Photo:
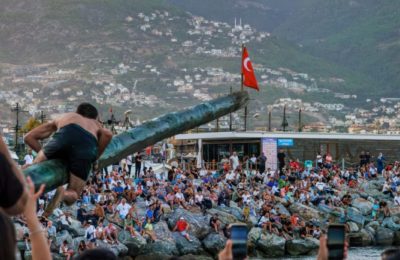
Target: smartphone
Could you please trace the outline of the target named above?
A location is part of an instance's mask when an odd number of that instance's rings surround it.
[[[328,230],[327,237],[328,235],[327,245],[329,254],[328,259],[331,260],[342,260],[344,259],[344,255],[345,233],[345,226],[340,224],[333,224],[329,225]]]
[[[247,256],[247,242],[248,230],[247,225],[238,223],[239,224],[232,224],[231,227],[231,234],[232,246],[233,260],[242,260],[246,258]]]

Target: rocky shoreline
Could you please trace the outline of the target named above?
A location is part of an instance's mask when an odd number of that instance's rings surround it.
[[[147,237],[137,236],[132,238],[128,232],[122,230],[122,226],[115,222],[119,228],[119,244],[112,245],[98,240],[96,246],[107,248],[111,250],[122,259],[167,259],[171,256],[184,256],[184,259],[192,259],[194,255],[196,259],[213,259],[224,246],[226,239],[222,232],[218,234],[209,227],[209,219],[214,214],[218,214],[222,225],[244,221],[241,209],[233,205],[229,207],[220,206],[207,210],[206,214],[199,212],[190,211],[179,208],[172,210],[165,203],[164,208],[165,214],[160,221],[154,224],[154,230],[158,241],[152,242]],[[308,206],[297,203],[292,204],[283,200],[279,201],[278,205],[282,213],[292,214],[296,213],[303,219],[309,221],[319,221],[319,225],[323,227],[328,220],[330,223],[344,221],[348,224],[350,246],[383,246],[400,245],[400,216],[390,197],[381,193],[383,180],[376,180],[362,183],[356,189],[347,188],[338,192],[342,195],[347,193],[351,194],[352,203],[347,209],[341,208],[330,208],[324,205],[314,206]],[[307,255],[316,254],[319,246],[319,240],[310,237],[304,238],[297,236],[292,240],[287,240],[280,236],[266,232],[256,226],[257,219],[251,217],[247,223],[249,230],[248,239],[250,256],[264,258],[273,257]],[[63,240],[68,240],[70,246],[77,252],[77,248],[80,241],[85,239],[84,235],[85,231],[80,222],[74,219],[70,227],[79,235],[74,237],[65,230],[57,234],[56,238],[51,247],[54,259],[64,259],[57,252]],[[371,213],[374,199],[383,200],[387,202],[392,214],[384,219],[379,218],[375,222],[371,217]],[[179,217],[184,217],[190,225],[189,233],[193,239],[193,243],[188,241],[178,233],[171,231]],[[135,204],[139,216],[145,216],[146,208],[144,201],[140,199]],[[26,233],[27,229],[16,222],[17,237],[22,240],[21,234]],[[76,214],[77,206],[62,208]],[[18,244],[20,249],[25,249],[25,242],[20,240]],[[25,252],[26,259],[30,259],[29,252]]]

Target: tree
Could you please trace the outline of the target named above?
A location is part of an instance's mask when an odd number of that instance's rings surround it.
[[[26,124],[22,127],[21,131],[22,133],[26,133],[30,131],[40,125],[41,125],[41,122],[37,119],[34,117],[30,117]]]

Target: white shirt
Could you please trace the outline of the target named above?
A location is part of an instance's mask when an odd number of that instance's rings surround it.
[[[129,204],[125,203],[124,206],[121,202],[117,207],[116,209],[119,213],[121,215],[125,218],[127,214],[128,214],[131,207]]]
[[[256,163],[257,157],[251,157],[250,160],[253,161],[251,162],[255,164]]]
[[[232,168],[235,170],[239,165],[239,159],[237,155],[236,156],[232,155],[231,157],[230,155],[230,159],[232,163]]]
[[[317,182],[316,185],[317,189],[321,191],[324,189],[325,185],[325,183],[321,182]]]
[[[24,158],[25,164],[32,164],[33,162],[33,156],[29,154],[26,154]]]
[[[95,227],[92,225],[90,225],[85,231],[85,237],[87,240],[91,240],[95,238],[96,236]]]
[[[183,193],[179,192],[178,191],[175,195],[176,198],[182,200],[184,199],[184,197]]]
[[[130,155],[128,155],[126,159],[127,166],[128,165],[132,165],[132,156]]]

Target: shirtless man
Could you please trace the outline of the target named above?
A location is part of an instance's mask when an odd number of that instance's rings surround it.
[[[2,136],[0,136],[0,206],[7,214],[12,215],[16,215],[20,214],[24,211],[26,203],[28,198],[26,189],[24,187],[25,182],[24,177],[22,173],[17,167],[15,163],[12,159],[6,145],[3,141]]]
[[[38,153],[34,163],[38,163],[46,160],[55,159],[62,159],[67,161],[68,169],[70,172],[70,180],[66,191],[62,186],[58,188],[54,198],[47,208],[45,214],[46,216],[50,215],[53,209],[58,206],[58,203],[63,199],[67,205],[73,204],[79,197],[85,185],[93,163],[97,160],[104,151],[112,137],[112,133],[107,129],[103,128],[98,120],[98,111],[94,106],[88,103],[83,103],[78,106],[76,112],[64,114],[58,118],[50,122],[44,124],[30,131],[24,138],[25,143]],[[43,149],[39,141],[49,137],[54,134]]]

